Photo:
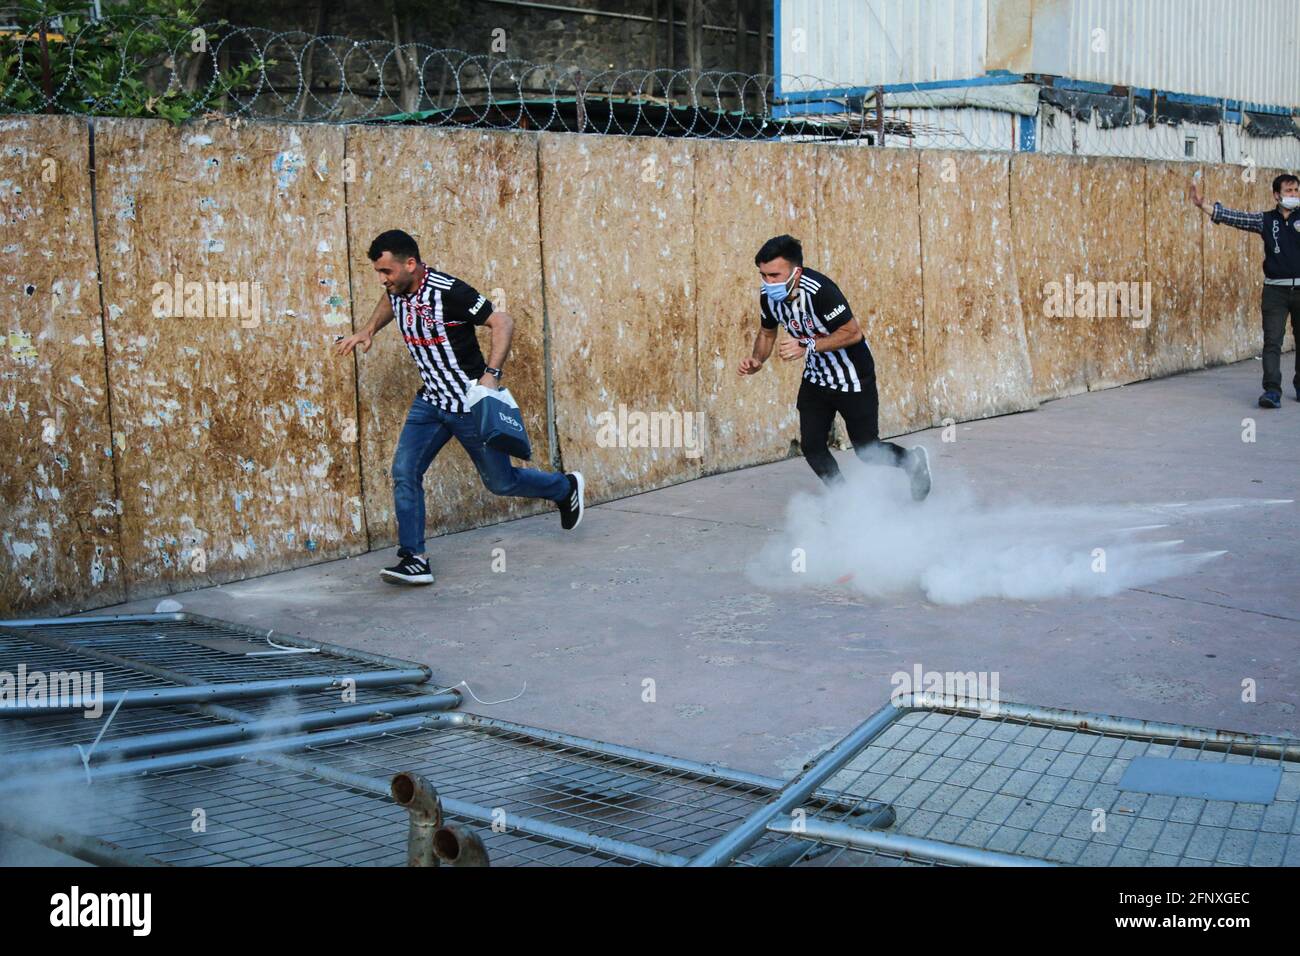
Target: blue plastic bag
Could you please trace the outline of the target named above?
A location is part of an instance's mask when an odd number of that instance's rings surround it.
[[[485,445],[504,452],[513,457],[527,460],[531,459],[531,447],[517,403],[507,388],[493,389],[475,383],[466,393],[470,412],[474,417],[481,437]]]

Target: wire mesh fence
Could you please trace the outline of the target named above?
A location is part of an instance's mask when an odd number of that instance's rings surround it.
[[[0,112],[86,115],[345,123],[414,122],[440,127],[755,140],[833,141],[872,146],[1042,152],[1229,163],[1288,168],[1300,165],[1300,111],[1198,101],[1157,91],[1118,88],[1093,91],[1048,75],[1010,75],[939,89],[909,85],[853,87],[831,78],[672,69],[610,69],[598,71],[408,43],[152,17],[57,18],[28,21],[0,14]]]

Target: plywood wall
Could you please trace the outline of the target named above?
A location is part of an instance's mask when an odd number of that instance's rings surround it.
[[[1034,408],[1032,377],[1013,250],[1009,190],[1008,156],[925,150],[920,157],[920,208],[925,309],[925,351],[931,414],[935,424],[949,418],[960,421]]]
[[[97,227],[101,258],[126,574],[134,582],[183,590],[363,551],[365,540],[356,446],[356,395],[352,369],[327,357],[334,336],[350,329],[343,180],[343,129],[334,126],[190,125],[177,129],[161,122],[113,120],[96,124]],[[183,283],[237,283],[244,305],[236,315],[205,288]]]
[[[1073,314],[1073,308],[1064,308],[1067,291],[1073,291],[1073,281],[1090,278],[1088,232],[1071,226],[1084,222],[1083,160],[1035,154],[1018,154],[1012,158],[1010,173],[1014,254],[1020,290],[1035,399],[1041,402],[1087,391],[1089,352],[1093,346],[1088,319]]]
[[[1096,283],[1121,284],[1129,289],[1129,304],[1118,297],[1108,300],[1108,310],[1086,321],[1089,342],[1085,354],[1089,390],[1097,390],[1123,385],[1149,377],[1151,358],[1149,339],[1154,320],[1154,294],[1149,282],[1145,228],[1146,164],[1139,161],[1090,158],[1077,166],[1080,181],[1081,203],[1080,231],[1084,233],[1088,276]],[[1187,216],[1188,210],[1171,210],[1171,215]]]
[[[349,235],[355,325],[361,328],[384,291],[366,254],[372,239],[387,229],[402,229],[417,239],[424,261],[469,283],[515,320],[515,331],[503,381],[520,405],[533,450],[533,460],[516,464],[551,470],[551,449],[548,432],[535,135],[407,128],[354,127],[347,135]],[[394,545],[397,537],[392,494],[391,463],[402,426],[422,379],[395,326],[382,329],[370,351],[356,357],[366,504],[372,549]],[[453,439],[437,457],[424,478],[429,536],[553,509],[555,505],[531,499],[498,498],[486,490],[465,451]],[[490,349],[490,330],[478,332],[485,358]]]
[[[807,264],[834,277],[853,305],[877,361],[883,434],[1032,408],[1039,401],[1259,354],[1259,238],[1210,224],[1185,201],[1190,164],[1040,156],[417,129],[99,121],[95,135],[97,215],[91,220],[90,128],[71,117],[2,119],[0,295],[9,315],[0,345],[0,449],[10,466],[0,472],[0,612],[79,609],[279,570],[394,543],[390,458],[420,378],[394,330],[383,330],[370,354],[334,359],[333,340],[366,322],[381,292],[365,250],[379,231],[403,227],[420,241],[426,261],[471,283],[516,319],[506,382],[520,401],[535,449],[533,466],[584,470],[592,503],[787,456],[798,433],[795,398],[802,368],[775,358],[753,379],[735,375],[759,325],[753,252],[768,237],[787,231],[804,241]],[[454,442],[428,473],[429,536],[552,509],[548,503],[491,496]],[[1150,321],[1134,314],[1048,315],[1049,285],[1074,281],[1150,288]],[[1243,209],[1266,208],[1273,171],[1206,167],[1206,194]],[[244,310],[221,313],[207,283],[243,283]]]
[[[826,268],[817,223],[818,174],[816,152],[793,144],[702,142],[695,145],[694,251],[698,280],[696,307],[698,316],[699,394],[707,430],[705,469],[711,473],[786,457],[800,437],[795,403],[803,369],[802,362],[785,362],[774,353],[759,373],[741,378],[737,371],[740,361],[751,353],[760,324],[758,274],[753,257],[767,238],[790,233],[803,243],[806,264],[820,271]]]
[[[1151,358],[1149,377],[1158,377],[1205,366],[1201,327],[1202,282],[1201,261],[1202,222],[1200,214],[1187,203],[1186,194],[1191,176],[1202,167],[1198,164],[1170,162],[1146,163],[1146,252],[1148,280],[1151,284],[1152,320],[1148,330],[1147,351]]]
[[[821,269],[832,277],[847,298],[863,330],[876,365],[882,435],[894,435],[924,427],[933,420],[928,397],[923,325],[924,305],[922,283],[920,220],[918,215],[919,163],[917,152],[874,149],[815,147],[818,160],[818,211]]]
[[[1260,299],[1263,283],[1262,266],[1263,250],[1262,237],[1220,224],[1213,224],[1207,216],[1202,216],[1204,277],[1202,315],[1203,349],[1207,365],[1230,363],[1260,353],[1262,346]],[[1201,189],[1207,200],[1241,211],[1259,211],[1272,206],[1271,180],[1246,167],[1205,167]]]
[[[681,447],[664,447],[662,424],[654,437],[645,429],[622,428],[618,416],[623,405],[627,415],[697,414],[704,409],[697,382],[697,269],[694,230],[694,142],[680,139],[661,140],[540,134],[541,229],[557,435],[565,468],[583,470],[593,502],[633,494],[700,475],[703,461],[687,448],[684,417]]]
[[[95,260],[87,123],[72,117],[0,118],[0,312],[0,457],[0,616],[39,607],[53,611],[77,610],[84,605],[120,601],[124,594],[112,460],[109,409]]]

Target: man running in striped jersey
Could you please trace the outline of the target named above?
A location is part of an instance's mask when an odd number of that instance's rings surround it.
[[[754,258],[763,282],[760,300],[761,325],[750,356],[741,361],[738,373],[743,376],[757,373],[773,351],[779,325],[783,325],[791,336],[779,346],[778,354],[785,360],[806,359],[798,400],[802,451],[811,468],[828,486],[839,483],[843,477],[827,445],[835,414],[840,413],[857,456],[866,463],[896,465],[909,473],[912,498],[922,500],[929,494],[931,483],[928,454],[921,445],[908,449],[879,439],[877,389],[873,359],[860,328],[839,288],[825,275],[804,267],[801,243],[787,234],[767,240]]]
[[[372,243],[367,253],[386,290],[365,328],[337,344],[336,355],[346,355],[359,345],[367,353],[374,334],[394,319],[424,381],[411,406],[393,460],[394,503],[399,533],[398,563],[382,571],[383,578],[396,583],[431,584],[434,580],[425,553],[425,504],[422,477],[441,448],[453,435],[471,458],[485,486],[495,495],[550,499],[558,504],[563,529],[575,528],[583,516],[583,478],[580,472],[560,474],[513,466],[507,453],[484,445],[466,399],[467,390],[475,383],[497,389],[513,335],[513,320],[464,281],[425,266],[414,238],[401,230],[383,232]],[[474,327],[485,326],[491,331],[490,363],[484,361]]]

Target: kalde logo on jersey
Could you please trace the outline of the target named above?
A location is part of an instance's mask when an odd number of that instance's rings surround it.
[[[480,295],[473,307],[468,310],[470,315],[476,315],[482,306],[485,304],[486,300],[484,296]]]
[[[68,893],[58,893],[51,897],[50,925],[56,927],[131,927],[134,936],[148,936],[151,931],[151,893],[81,893],[78,886],[73,885]]]
[[[829,321],[845,311],[847,305],[843,304],[840,304],[825,317],[824,321]]]

